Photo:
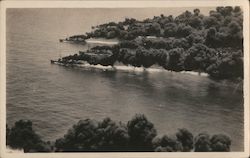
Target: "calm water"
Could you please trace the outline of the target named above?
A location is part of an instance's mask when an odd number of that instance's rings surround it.
[[[59,43],[58,39],[69,35],[81,33],[90,30],[91,25],[94,25],[108,21],[117,21],[129,17],[143,18],[158,15],[163,12],[166,14],[176,14],[184,10],[158,10],[154,9],[128,10],[114,10],[54,9],[49,10],[39,9],[13,10],[7,11],[7,122],[12,125],[16,121],[20,119],[28,119],[33,121],[35,130],[47,140],[54,140],[64,135],[70,127],[80,119],[90,118],[94,118],[98,120],[108,116],[117,121],[127,121],[133,117],[136,113],[144,113],[155,125],[159,134],[174,134],[178,129],[183,127],[188,129],[195,134],[206,131],[211,134],[222,133],[229,135],[232,139],[232,150],[237,151],[243,151],[243,106],[242,91],[238,85],[226,82],[217,82],[205,77],[192,75],[167,72],[106,72],[98,70],[88,70],[68,68],[50,64],[49,60],[58,58],[59,54],[64,55],[71,54],[86,49],[84,46],[64,43]]]

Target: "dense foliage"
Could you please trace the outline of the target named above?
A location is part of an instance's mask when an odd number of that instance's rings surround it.
[[[18,120],[10,130],[7,125],[6,130],[6,137],[7,135],[6,144],[15,149],[23,149],[25,153],[26,152],[46,152],[51,151],[50,143],[49,142],[45,142],[41,140],[40,136],[36,134],[32,127],[32,123],[31,121],[21,120],[19,122]]]
[[[120,123],[118,124],[113,121],[109,118],[105,118],[103,121],[99,122],[92,120],[88,119],[84,120],[80,120],[77,124],[73,126],[63,138],[57,139],[55,143],[56,151],[118,151],[127,147],[128,145],[128,140],[129,138],[126,126]]]
[[[240,7],[229,7],[217,7],[215,11],[210,11],[209,16],[205,16],[200,13],[199,9],[195,9],[192,13],[187,11],[176,17],[162,15],[140,21],[133,19],[125,19],[125,21],[116,23],[112,22],[93,27],[93,31],[86,34],[85,38],[97,37],[108,38],[116,38],[120,39],[120,43],[113,46],[98,46],[90,49],[85,52],[81,52],[78,54],[68,56],[58,60],[60,62],[66,64],[75,64],[81,61],[85,61],[93,65],[99,64],[105,66],[109,65],[113,66],[116,62],[120,62],[126,65],[131,65],[137,67],[143,67],[147,68],[155,64],[161,66],[167,70],[174,71],[195,71],[208,73],[211,77],[219,79],[243,79],[243,20],[242,12]]]
[[[127,123],[128,133],[128,134],[130,138],[129,144],[130,150],[139,151],[153,151],[153,146],[152,142],[153,138],[157,135],[156,129],[155,129],[153,124],[149,121],[147,119],[144,115],[136,115],[132,120]]]
[[[168,38],[170,37],[179,38],[192,38],[201,42],[205,42],[207,46],[216,47],[237,47],[242,48],[242,28],[243,18],[241,8],[237,6],[235,7],[228,6],[224,7],[218,7],[214,10],[210,11],[209,15],[205,16],[201,14],[199,9],[194,9],[193,12],[187,11],[174,18],[172,15],[168,16],[163,15],[155,16],[151,19],[146,19],[142,21],[137,20],[132,18],[130,19],[126,18],[124,21],[116,23],[115,22],[111,22],[93,27],[93,31],[85,34],[87,38],[93,37],[112,38],[117,38],[123,40],[131,40],[136,38],[139,36],[152,36]]]
[[[226,152],[230,150],[231,141],[229,137],[223,134],[216,134],[211,137],[205,133],[201,133],[194,137],[192,133],[186,129],[179,129],[177,133],[173,136],[164,135],[161,137],[157,136],[157,132],[152,122],[147,119],[145,115],[137,114],[126,124],[118,123],[108,118],[106,118],[101,121],[90,119],[81,120],[70,129],[68,131],[63,137],[58,139],[53,143],[45,142],[41,140],[40,136],[38,136],[32,128],[32,124],[31,121],[27,121],[21,120],[16,122],[10,130],[7,125],[6,131],[7,141],[7,145],[15,149],[24,149],[24,152],[75,152],[88,151],[86,152],[95,151],[156,151],[175,152],[188,152],[192,151],[197,152]]]

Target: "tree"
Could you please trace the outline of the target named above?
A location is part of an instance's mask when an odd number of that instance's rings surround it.
[[[116,123],[109,118],[105,118],[101,121],[98,122],[94,120],[90,119],[81,120],[71,128],[68,131],[63,137],[56,140],[55,143],[46,142],[42,141],[38,135],[32,130],[32,122],[23,120],[17,121],[13,127],[9,129],[7,124],[6,132],[7,138],[7,145],[15,149],[24,149],[24,152],[49,152],[53,151],[68,152],[99,151],[105,152],[112,151],[155,151],[170,152],[189,151],[193,151],[193,144],[195,152],[203,152],[212,151],[214,152],[221,151],[219,152],[230,151],[231,141],[229,137],[223,134],[218,134],[210,138],[208,134],[202,133],[195,137],[194,142],[192,133],[185,129],[179,129],[175,136],[171,137],[164,135],[161,137],[156,137],[157,133],[152,122],[151,124],[143,114],[136,114],[126,125],[120,122]]]
[[[193,137],[192,133],[187,130],[188,129],[182,128],[184,129],[179,129],[177,133],[176,134],[177,139],[180,143],[181,142],[183,149],[184,152],[187,152],[192,150],[193,148]]]
[[[166,25],[165,23],[164,30],[164,36],[167,37],[175,37],[176,35],[177,29],[177,25],[174,23],[167,23]]]
[[[167,70],[176,71],[182,71],[183,69],[183,65],[182,56],[184,52],[184,49],[182,48],[175,48],[168,51],[168,57],[169,57],[167,62],[166,67]]]
[[[209,29],[206,36],[206,42],[205,40],[206,44],[207,45],[213,47],[217,47],[220,43],[217,38],[216,36],[217,32],[216,28],[213,27],[209,28]]]
[[[149,121],[147,119],[145,116],[146,115],[136,114],[133,118],[133,119],[129,121],[127,125],[128,129],[128,133],[130,137],[130,144],[131,150],[136,151],[153,151],[153,147],[152,142],[153,138],[157,135],[156,129],[155,129],[153,124]]]
[[[99,56],[101,58],[98,58],[97,63],[103,66],[113,66],[116,60],[117,60],[115,56],[113,55],[104,55],[106,54]]]
[[[197,16],[192,16],[194,17],[191,17],[188,23],[190,26],[196,29],[201,29],[202,27],[202,22],[203,22],[201,18]]]
[[[211,147],[212,151],[217,152],[225,152],[230,151],[230,149],[231,141],[229,137],[223,134],[216,134],[218,135],[214,135],[211,139],[210,142],[211,140]]]
[[[114,30],[110,30],[112,31],[107,32],[106,38],[109,39],[111,39],[117,37],[117,35],[115,31]]]
[[[235,6],[234,10],[232,11],[236,13],[241,12],[241,8],[239,6]]]
[[[147,23],[145,27],[146,29],[146,34],[148,35],[155,36],[159,36],[161,32],[161,27],[159,23],[155,22],[153,23],[148,25]]]
[[[133,40],[134,41],[125,40],[123,42],[122,40],[119,44],[120,48],[125,48],[134,49],[138,48],[138,44]]]
[[[172,48],[178,48],[187,49],[191,46],[190,45],[187,39],[188,38],[178,38],[180,39],[175,39],[171,40],[172,46]]]
[[[106,118],[102,121],[98,122],[94,120],[87,119],[85,120],[81,120],[68,131],[66,135],[62,138],[56,140],[55,145],[57,151],[72,151],[76,152],[83,151],[126,151],[129,140],[128,132],[127,131],[127,127],[121,123],[118,124],[113,121],[109,118]]]
[[[177,140],[175,139],[177,138],[171,138],[166,135],[165,135],[161,138],[157,138],[153,140],[153,144],[155,149],[154,150],[158,152],[173,152],[182,151],[183,149],[181,143]]]
[[[192,13],[189,11],[185,11],[185,12],[176,17],[175,20],[176,23],[182,23],[187,24],[189,20],[192,16]]]
[[[132,18],[125,18],[125,21],[122,23],[125,25],[131,25],[135,23],[136,21],[136,19]]]
[[[199,43],[204,44],[204,40],[205,42],[204,38],[205,37],[196,33],[194,33],[190,34],[190,35],[186,37],[187,42],[188,40],[189,46],[193,46],[191,45],[195,44]]]
[[[63,136],[65,137],[56,140],[55,145],[57,151],[76,151],[74,152],[81,151],[94,151],[97,149],[99,141],[97,135],[98,126],[98,122],[94,120],[86,119],[85,120],[81,120],[75,125],[70,129],[68,131],[66,135]]]
[[[159,66],[161,66],[166,69],[167,69],[167,63],[169,56],[167,50],[163,49],[152,49],[151,51],[154,53],[156,62]]]
[[[198,16],[200,14],[200,10],[197,8],[193,10],[195,16]]]
[[[242,24],[235,21],[232,21],[232,22],[228,24],[229,32],[228,30],[228,35],[229,41],[228,39],[227,44],[241,49],[243,48],[243,36],[242,29],[243,31]]]
[[[23,149],[25,153],[26,152],[47,152],[51,150],[50,147],[48,147],[46,143],[42,141],[39,135],[35,133],[35,132],[32,127],[32,122],[28,120],[20,120],[15,123],[15,124],[10,130],[8,136],[9,134],[7,142],[10,147],[16,149]]]
[[[232,79],[243,78],[243,53],[241,50],[235,51],[231,49],[227,49],[223,48],[225,49],[218,49],[217,52],[218,55],[213,58],[211,58],[212,62],[211,63],[207,68],[206,71],[211,77],[219,79],[225,79],[229,78]]]
[[[99,123],[98,128],[98,136],[97,136],[99,141],[98,144],[98,151],[124,151],[128,148],[127,147],[129,141],[129,137],[126,126],[121,123],[119,124],[117,124],[109,118],[105,118],[102,122]]]
[[[156,62],[154,58],[154,54],[152,54],[152,52],[140,47],[136,49],[136,56],[137,62],[138,60],[140,64],[141,63],[143,67],[147,68],[151,66]]]
[[[211,27],[216,27],[214,28],[218,27],[219,23],[216,17],[212,16],[208,16],[210,17],[206,17],[203,19],[204,27],[207,29]]]
[[[207,67],[211,65],[211,59],[215,54],[216,56],[216,51],[213,49],[209,48],[206,46],[202,44],[195,44],[190,48],[189,48],[187,52],[185,57],[184,64],[185,70],[189,70],[187,71],[194,70],[198,70],[199,72],[202,71],[206,71]]]
[[[187,25],[183,23],[182,23],[178,25],[175,37],[185,37],[191,34],[192,32],[192,27],[189,25]]]
[[[216,11],[221,14],[221,15],[225,17],[226,16],[231,16],[233,9],[231,6],[228,6],[224,7],[216,7]]]
[[[211,142],[210,144],[210,136],[208,134],[204,133],[200,133],[199,135],[195,137],[195,144],[194,142],[195,150],[193,151],[198,152],[207,152],[211,151],[210,146]]]

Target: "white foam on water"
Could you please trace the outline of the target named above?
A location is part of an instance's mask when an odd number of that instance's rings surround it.
[[[114,45],[120,43],[117,41],[107,41],[95,39],[89,39],[85,40],[87,42],[85,43],[94,44],[101,44],[110,45]]]
[[[171,71],[160,68],[150,68],[136,67],[129,65],[128,66],[124,65],[118,65],[111,67],[113,66],[104,66],[99,64],[95,65],[87,64],[89,63],[85,63],[83,64],[78,64],[77,67],[91,68],[100,69],[104,71],[113,71],[117,70],[131,72],[171,72]],[[188,74],[199,76],[203,76],[205,77],[210,76],[207,73],[201,72],[202,73],[191,71],[182,71],[179,73]],[[179,72],[175,72],[173,73],[177,73]]]
[[[188,71],[182,71],[179,73],[189,74],[199,76],[206,76],[204,77],[210,76],[206,73],[202,72],[198,73],[200,72]]]
[[[91,65],[91,64],[86,63],[84,64],[79,64],[75,65],[78,67],[91,68],[106,70],[115,70],[115,68],[111,66],[104,66],[99,64],[95,65]]]
[[[111,67],[113,66],[104,66],[99,64],[95,65],[91,65],[87,63],[83,63],[85,64],[79,64],[77,65],[78,67],[91,68],[101,69],[105,71],[106,70],[114,71],[117,70],[121,71],[134,72],[161,72],[166,71],[166,70],[158,68],[150,68],[136,67],[129,65],[128,66],[118,65]]]

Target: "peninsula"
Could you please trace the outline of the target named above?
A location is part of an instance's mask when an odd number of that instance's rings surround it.
[[[59,63],[62,65],[73,65],[87,63],[91,65],[113,66],[117,63],[138,67],[148,68],[154,65],[158,65],[164,69],[177,72],[184,71],[191,71],[207,73],[210,76],[217,79],[243,79],[243,73],[243,16],[240,7],[235,7],[217,7],[216,10],[211,10],[208,16],[202,14],[199,9],[194,9],[193,13],[188,10],[176,17],[162,15],[140,21],[132,18],[127,18],[123,21],[119,22],[111,22],[92,27],[92,31],[88,32],[84,35],[78,35],[67,38],[66,41],[72,41],[77,43],[82,42],[86,43],[87,40],[100,38],[105,39],[118,39],[120,42],[108,45],[104,44],[92,47],[85,51],[81,51],[73,55],[65,56],[51,63]]]

